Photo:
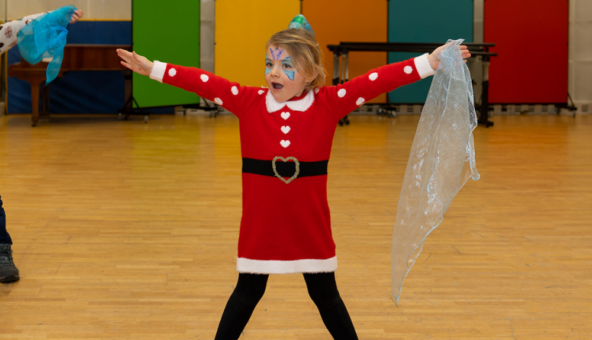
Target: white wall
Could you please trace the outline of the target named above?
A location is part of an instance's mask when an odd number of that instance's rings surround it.
[[[0,0],[0,20],[1,22],[5,22],[7,18],[6,17],[6,1],[8,0]]]
[[[482,57],[470,58],[468,65],[471,73],[471,75],[473,80],[478,83],[474,86],[474,94],[476,102],[480,103],[480,101],[482,90],[482,76],[483,72],[481,58]],[[476,43],[483,43],[483,31],[484,11],[483,13],[484,0],[474,0],[474,19],[473,42]]]
[[[200,11],[201,15],[200,34],[200,67],[205,70],[214,73],[215,54],[215,0],[201,0],[201,6]]]
[[[105,19],[112,20],[131,20],[131,0],[6,0],[7,4],[7,17],[12,20],[29,15],[48,11],[71,4],[84,11],[84,19],[89,20]]]
[[[592,38],[592,0],[570,0],[570,17],[569,56],[569,91],[580,113],[592,113]]]

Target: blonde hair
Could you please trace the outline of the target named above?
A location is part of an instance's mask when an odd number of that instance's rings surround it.
[[[273,45],[285,49],[295,61],[295,66],[298,72],[302,74],[305,78],[310,78],[314,76],[315,72],[317,73],[316,77],[309,83],[305,87],[305,91],[324,86],[326,74],[323,64],[323,55],[319,45],[312,34],[303,29],[288,28],[288,29],[275,33],[268,41],[267,46]]]

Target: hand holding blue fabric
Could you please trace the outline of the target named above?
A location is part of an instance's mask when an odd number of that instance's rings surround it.
[[[48,84],[56,78],[61,67],[68,30],[66,28],[75,13],[76,8],[70,5],[57,9],[57,10],[37,18],[24,27],[19,33],[17,39],[19,51],[24,59],[31,64],[38,64],[42,59],[51,57],[52,59],[47,68],[46,74],[47,78],[46,84]]]

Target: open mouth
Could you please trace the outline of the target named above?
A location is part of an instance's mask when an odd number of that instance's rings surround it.
[[[280,84],[273,82],[272,83],[272,87],[277,90],[279,90],[283,88],[284,86]]]

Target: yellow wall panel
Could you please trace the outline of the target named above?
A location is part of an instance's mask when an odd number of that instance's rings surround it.
[[[383,0],[303,0],[303,14],[309,22],[324,53],[324,63],[328,74],[326,85],[331,85],[333,74],[333,55],[327,48],[327,44],[338,44],[342,42],[387,42],[387,1]],[[387,52],[350,52],[349,71],[350,79],[365,73],[374,68],[385,65],[387,61]],[[386,95],[383,94],[370,102],[386,102]]]
[[[264,78],[266,43],[273,34],[287,28],[292,18],[300,13],[300,0],[251,0],[247,1],[241,0],[216,0],[215,59],[215,73],[231,81],[238,82],[242,85],[257,86],[266,85]]]

